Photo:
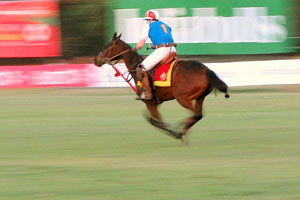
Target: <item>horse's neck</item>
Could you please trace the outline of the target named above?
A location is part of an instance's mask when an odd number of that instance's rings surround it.
[[[137,66],[142,60],[141,56],[140,56],[135,52],[129,52],[131,53],[124,54],[123,59],[127,68],[129,72],[132,76],[134,78],[135,82],[137,82],[136,71]]]
[[[142,61],[141,57],[135,52],[131,52],[127,53],[123,55],[123,59],[128,69],[136,69],[136,68],[139,63],[140,62]]]

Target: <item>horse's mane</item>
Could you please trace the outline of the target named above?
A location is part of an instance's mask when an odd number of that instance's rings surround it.
[[[143,59],[144,61],[144,59],[146,56],[139,55],[136,50],[133,52],[133,56],[135,59],[139,59],[140,63]],[[119,38],[119,39],[122,43],[124,46],[125,50],[130,49],[132,49],[132,47],[127,43],[123,40]]]
[[[130,48],[132,48],[130,45],[123,40],[119,39],[125,46],[127,49]]]

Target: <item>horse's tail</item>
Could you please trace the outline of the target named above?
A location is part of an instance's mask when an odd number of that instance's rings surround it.
[[[210,82],[212,89],[215,88],[219,90],[220,91],[225,93],[225,97],[228,98],[231,96],[227,93],[228,88],[227,84],[220,79],[213,71],[208,69],[208,70],[207,74],[210,81]]]

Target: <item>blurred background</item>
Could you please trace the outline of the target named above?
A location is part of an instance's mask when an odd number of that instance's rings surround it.
[[[68,59],[77,57],[94,56],[103,47],[105,35],[106,18],[105,16],[106,8],[105,1],[93,0],[68,0],[58,1],[54,0],[46,1],[0,1],[1,14],[0,29],[0,48],[1,46],[0,61],[0,65],[19,64],[30,64],[54,62],[62,58]],[[8,35],[20,35],[19,39],[8,37]],[[45,34],[46,38],[39,38],[40,34]],[[8,47],[14,48],[8,52]],[[49,31],[51,36],[47,38]],[[31,39],[27,36],[31,34]],[[32,31],[23,31],[29,29]]]
[[[117,83],[112,71],[108,69],[97,69],[93,64],[93,59],[111,39],[114,32],[121,34],[123,40],[133,46],[138,42],[143,26],[144,13],[150,9],[156,9],[160,14],[162,20],[171,26],[174,39],[178,45],[177,49],[178,57],[184,59],[193,59],[205,63],[211,63],[249,61],[284,60],[299,59],[300,47],[300,0],[271,0],[267,1],[255,0],[248,0],[241,2],[237,0],[189,1],[185,3],[178,1],[166,0],[162,2],[153,2],[137,0],[114,0],[110,1],[100,0],[19,0],[17,1],[0,1],[0,66],[20,66],[18,67],[0,68],[1,87],[29,87],[36,86],[35,80],[48,80],[37,86],[52,86],[59,87],[68,85],[70,77],[78,80],[76,84],[70,84],[70,86],[125,86],[122,79],[118,79]],[[224,65],[217,70],[221,77],[228,81],[224,75],[233,70]],[[294,77],[298,60],[294,60],[293,65],[287,72]],[[67,66],[47,66],[51,73],[46,71],[44,64],[74,64]],[[279,62],[273,62],[268,65],[276,69],[278,74],[282,70],[275,67]],[[138,52],[144,55],[151,53],[144,48]],[[258,74],[271,74],[267,72],[254,72]],[[241,74],[237,77],[247,76],[246,72]],[[28,65],[37,65],[29,69]],[[238,68],[245,72],[247,68]],[[273,80],[266,83],[278,83]],[[257,81],[256,85],[265,84]],[[236,75],[230,74],[234,80]],[[281,66],[291,65],[280,63]],[[229,81],[229,85],[236,85]],[[78,75],[74,75],[74,69]],[[299,83],[294,81],[288,83]],[[242,66],[246,66],[245,62]]]
[[[98,0],[64,0],[56,1],[47,0],[43,1],[0,1],[1,12],[0,31],[0,65],[31,64],[63,62],[86,63],[91,63],[93,57],[101,50],[111,37],[114,31],[123,34],[123,40],[133,44],[137,41],[141,28],[141,20],[146,10],[154,8],[158,10],[163,20],[170,24],[173,28],[173,32],[176,42],[180,44],[178,48],[179,55],[192,55],[201,58],[203,62],[214,60],[276,59],[280,56],[285,57],[298,56],[300,43],[299,35],[300,29],[300,1],[294,0],[248,1],[241,2],[230,0],[220,2],[216,1],[190,1],[186,3],[166,1],[162,3],[141,1],[117,0],[112,1]],[[47,15],[39,11],[49,11]]]

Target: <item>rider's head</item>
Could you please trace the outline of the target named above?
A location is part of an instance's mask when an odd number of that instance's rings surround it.
[[[148,10],[145,14],[144,20],[148,20],[146,21],[149,22],[159,20],[159,13],[155,10]]]

